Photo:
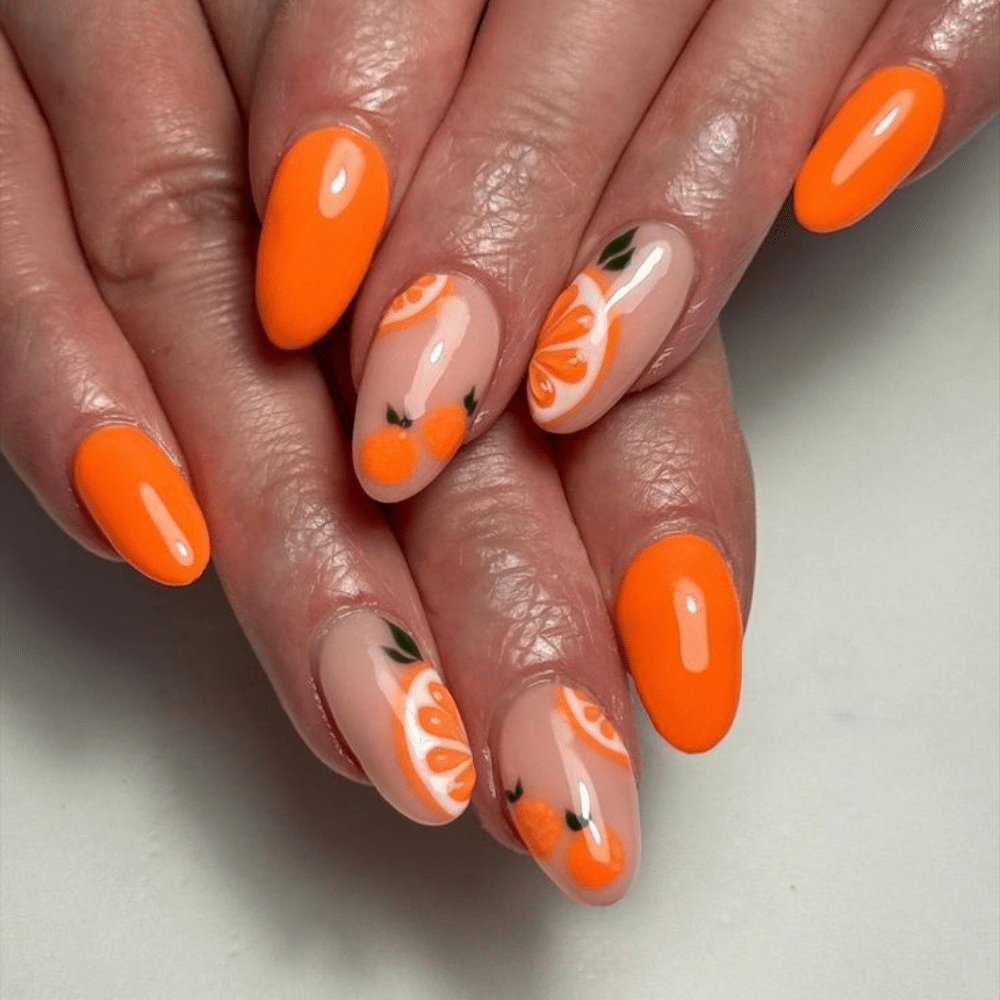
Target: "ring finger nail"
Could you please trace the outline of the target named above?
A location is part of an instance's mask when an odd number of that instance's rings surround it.
[[[795,213],[804,227],[819,232],[829,232],[849,226],[867,215],[915,170],[930,149],[938,132],[944,109],[944,91],[936,75],[915,66],[888,66],[871,75],[847,98],[809,153],[796,181],[794,196]]]
[[[148,436],[131,425],[104,425],[88,435],[77,448],[73,464],[73,480],[79,498],[116,551],[140,572],[159,582],[171,585],[192,583],[203,571],[209,558],[209,537],[203,515],[184,477],[169,458]]]
[[[608,242],[597,256],[558,297],[544,322],[529,368],[528,389],[531,414],[540,426],[553,432],[568,433],[589,425],[609,409],[644,370],[683,311],[694,279],[696,261],[691,243],[679,229],[663,223],[646,223],[630,228]]]
[[[463,442],[482,395],[491,378],[496,363],[500,340],[500,320],[487,292],[475,282],[461,275],[431,274],[422,276],[396,298],[383,316],[370,349],[359,391],[354,433],[355,465],[360,482],[374,499],[394,503],[419,491],[438,474]]]
[[[338,620],[323,639],[319,655],[319,685],[335,724],[373,784],[389,803],[415,822],[438,826],[456,818],[466,809],[476,780],[467,735],[456,705],[436,668],[423,657],[415,641],[405,630],[374,612],[361,609]]]
[[[549,681],[529,687],[514,700],[503,719],[498,741],[498,765],[504,800],[511,821],[534,859],[558,887],[574,899],[603,906],[617,901],[625,894],[637,871],[640,852],[638,797],[629,755],[614,727],[584,691]]]
[[[715,746],[729,730],[737,711],[741,682],[742,622],[738,598],[725,559],[711,543],[694,534],[666,536],[643,549],[630,564],[620,587],[617,602],[617,619],[630,670],[640,697],[657,731],[673,746],[687,752],[703,752]]]
[[[321,338],[338,320],[354,296],[368,268],[388,215],[390,188],[387,167],[378,147],[370,139],[343,127],[329,127],[306,133],[287,151],[275,174],[263,219],[257,268],[257,300],[261,321],[270,339],[278,346],[289,349],[305,347]]]

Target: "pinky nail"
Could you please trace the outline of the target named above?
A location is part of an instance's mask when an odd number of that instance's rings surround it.
[[[390,195],[389,173],[379,148],[367,137],[342,127],[329,127],[306,133],[286,152],[275,174],[263,218],[258,257],[256,287],[258,309],[266,334],[275,345],[288,349],[303,348],[320,339],[337,322],[356,293],[367,270],[387,218]]]
[[[78,446],[73,460],[73,476],[76,493],[113,548],[138,571],[158,582],[170,585],[185,585],[200,577],[209,559],[209,537],[204,517],[183,475],[159,446],[137,428],[127,425],[106,425],[90,433]]]
[[[936,75],[915,66],[888,66],[870,75],[844,102],[809,153],[798,176],[794,191],[794,208],[801,225],[816,232],[831,232],[851,225],[871,212],[920,165],[938,134],[944,110],[944,90]]]
[[[730,729],[738,707],[741,682],[742,622],[738,598],[724,557],[711,543],[697,535],[685,534],[665,537],[644,548],[629,565],[619,590],[616,611],[619,630],[637,692],[656,730],[674,747],[690,753],[707,751],[717,744]]]
[[[628,751],[610,721],[584,690],[549,681],[525,689],[511,704],[502,721],[497,748],[502,800],[513,825],[538,865],[560,889],[575,900],[594,905],[607,905],[622,899],[636,875],[640,858],[640,833],[637,789]]]
[[[440,825],[456,819],[468,805],[475,782],[475,771],[465,729],[456,705],[434,664],[425,659],[413,638],[398,625],[372,611],[359,610],[338,620],[324,638],[319,652],[318,684],[335,724],[375,788],[395,808],[410,819],[426,825]]]
[[[533,419],[545,430],[568,434],[591,424],[611,408],[649,364],[684,310],[695,276],[695,253],[689,240],[678,228],[662,223],[645,223],[629,228],[606,243],[599,254],[558,297],[542,326],[529,367],[528,398]]]

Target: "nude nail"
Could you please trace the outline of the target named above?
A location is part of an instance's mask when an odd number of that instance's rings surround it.
[[[397,624],[369,610],[357,610],[338,620],[325,637],[319,655],[318,674],[319,686],[335,724],[374,786],[390,804],[410,819],[426,825],[440,825],[456,819],[467,807],[475,782],[475,772],[465,729],[454,701],[435,666],[424,658],[412,637]]]
[[[561,890],[575,900],[594,905],[614,904],[626,893],[637,872],[640,856],[638,796],[629,754],[611,723],[586,691],[557,682],[545,682],[525,689],[509,706],[501,724],[497,749],[502,800],[516,830],[539,866]]]
[[[739,704],[741,681],[742,621],[738,597],[725,559],[716,547],[698,535],[682,534],[663,537],[644,548],[631,562],[619,589],[615,614],[630,669],[639,695],[657,731],[673,746],[688,753],[703,752],[715,746],[731,728]]]
[[[500,322],[487,291],[470,279],[461,275],[427,274],[417,280],[391,303],[376,331],[359,389],[354,432],[354,459],[359,481],[374,499],[388,503],[405,499],[422,489],[441,471],[463,442],[494,369],[500,342]]]
[[[677,228],[661,223],[644,223],[627,229],[606,243],[597,258],[578,275],[556,300],[542,327],[529,368],[528,387],[529,406],[534,420],[545,430],[568,434],[591,424],[611,408],[649,364],[684,310],[694,280],[695,259],[690,240]]]

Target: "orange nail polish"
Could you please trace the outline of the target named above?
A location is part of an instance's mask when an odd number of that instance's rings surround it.
[[[275,345],[288,349],[304,348],[318,340],[337,322],[353,298],[369,266],[388,214],[390,190],[387,166],[377,146],[370,139],[342,127],[328,127],[305,134],[288,150],[276,171],[264,215],[258,255],[256,290],[258,309],[266,333]]]
[[[931,147],[939,129],[944,109],[944,91],[936,75],[914,66],[889,66],[874,72],[847,98],[808,155],[795,183],[794,206],[801,225],[816,232],[829,232],[850,226],[871,212],[916,169]]]
[[[108,425],[95,430],[79,444],[73,460],[73,478],[80,499],[115,550],[136,569],[156,581],[170,585],[183,585],[194,581],[203,571],[209,559],[209,538],[203,515],[184,477],[168,457],[147,435],[129,425]]]
[[[726,562],[715,546],[699,536],[687,534],[664,537],[642,550],[629,566],[619,590],[616,611],[619,630],[637,691],[657,731],[674,747],[689,753],[708,751],[724,737],[732,723],[740,700],[742,624],[738,598]]]

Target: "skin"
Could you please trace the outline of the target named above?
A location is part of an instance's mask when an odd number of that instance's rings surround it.
[[[654,536],[696,529],[715,539],[731,565],[745,616],[749,607],[753,561],[752,486],[716,332],[704,335],[777,210],[814,133],[853,74],[899,51],[904,7],[866,2],[844,10],[811,5],[793,33],[759,31],[744,60],[729,60],[754,17],[778,18],[778,2],[688,4],[662,51],[634,24],[644,5],[589,4],[580,26],[594,53],[587,65],[567,64],[560,31],[575,13],[570,5],[491,4],[466,64],[481,11],[476,3],[447,18],[444,3],[259,4],[251,17],[245,4],[159,2],[34,4],[2,0],[0,7],[0,203],[4,221],[0,276],[0,446],[15,468],[64,530],[100,556],[114,555],[75,497],[69,476],[72,451],[89,430],[108,422],[135,423],[156,440],[190,478],[210,526],[219,578],[282,702],[307,744],[334,770],[360,780],[364,776],[318,703],[312,681],[316,636],[329,618],[353,606],[377,606],[408,624],[422,649],[436,650],[462,712],[482,776],[473,805],[486,828],[501,841],[516,846],[490,779],[490,735],[505,701],[526,679],[557,669],[597,695],[637,761],[635,727],[608,609],[630,556]],[[347,413],[375,321],[391,295],[422,271],[449,267],[474,275],[493,293],[505,319],[506,349],[467,446],[430,487],[386,519],[355,483],[346,436],[316,358],[272,349],[257,326],[252,297],[253,210],[261,211],[276,162],[297,134],[329,121],[348,122],[377,136],[391,154],[393,224],[356,309],[350,359],[325,357]],[[614,217],[654,212],[689,224],[706,266],[670,346],[638,384],[656,387],[624,401],[591,429],[555,446],[534,429],[519,404],[503,418],[548,303]],[[937,162],[995,107],[995,1],[934,7],[957,101],[928,162]],[[635,69],[618,91],[589,72],[623,50],[635,53]],[[816,62],[815,39],[831,29],[835,37]],[[509,630],[530,611],[542,628]],[[729,120],[720,116],[735,89],[742,96]],[[556,95],[542,85],[554,73],[567,81]],[[329,51],[348,53],[330,70]],[[500,108],[485,95],[510,93]],[[664,139],[664,117],[678,123]]]

